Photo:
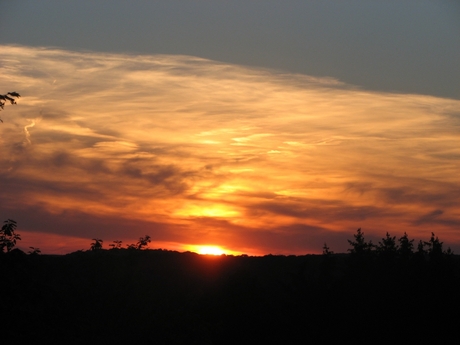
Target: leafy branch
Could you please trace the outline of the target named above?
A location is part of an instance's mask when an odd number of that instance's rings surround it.
[[[0,93],[0,110],[3,110],[6,103],[9,102],[10,102],[11,105],[17,104],[15,98],[20,98],[20,94],[16,92],[12,91],[14,92],[8,92],[7,94],[1,95]],[[3,121],[0,117],[0,122],[4,122]]]

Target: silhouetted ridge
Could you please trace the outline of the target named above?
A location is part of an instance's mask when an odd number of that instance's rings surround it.
[[[406,234],[398,239],[387,234],[377,245],[366,242],[363,231],[359,230],[351,242],[349,254],[333,254],[325,244],[322,255],[289,256],[273,255],[258,257],[225,255],[219,256],[205,256],[190,252],[180,253],[166,250],[110,249],[80,251],[61,256],[30,254],[14,249],[0,256],[0,269],[4,299],[0,311],[3,327],[9,331],[2,336],[6,343],[24,343],[41,340],[57,344],[66,338],[66,343],[98,342],[109,343],[201,344],[298,343],[299,339],[314,343],[338,337],[360,343],[373,339],[378,342],[408,342],[433,340],[439,342],[457,334],[457,320],[455,312],[460,306],[460,257],[442,249],[442,243],[433,233],[429,241],[420,243],[416,250]],[[441,326],[442,332],[426,332]]]

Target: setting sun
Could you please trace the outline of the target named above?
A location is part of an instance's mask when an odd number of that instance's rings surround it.
[[[198,252],[199,254],[208,255],[220,255],[225,254],[225,252],[222,248],[215,246],[200,246]]]
[[[225,250],[222,248],[218,246],[212,245],[190,245],[186,247],[188,248],[187,249],[193,252],[195,252],[201,255],[216,255],[229,254],[229,251]]]

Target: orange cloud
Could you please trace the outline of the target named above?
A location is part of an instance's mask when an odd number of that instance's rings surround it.
[[[23,95],[18,105],[7,109],[0,131],[0,199],[3,217],[16,219],[24,231],[57,234],[75,242],[75,238],[134,239],[149,233],[154,241],[180,247],[210,243],[236,252],[259,253],[301,253],[321,250],[322,243],[331,242],[335,251],[347,250],[346,239],[360,226],[369,236],[382,237],[387,230],[401,236],[405,230],[410,236],[427,238],[432,230],[447,243],[460,249],[458,204],[460,191],[459,101],[428,96],[370,92],[346,85],[330,78],[315,78],[225,64],[194,57],[161,55],[141,56],[73,52],[44,48],[2,46],[0,56],[4,64],[0,86],[4,91],[15,90]]]

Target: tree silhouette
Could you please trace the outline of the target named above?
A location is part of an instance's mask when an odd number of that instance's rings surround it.
[[[361,230],[361,228],[359,228],[354,236],[354,240],[348,240],[348,243],[353,247],[347,250],[350,252],[350,264],[349,268],[354,272],[354,278],[360,280],[365,276],[371,271],[373,267],[374,255],[373,248],[375,247],[371,241],[367,242],[365,241],[364,234]]]
[[[15,99],[13,98],[20,98],[20,97],[19,93],[12,91],[14,92],[8,92],[7,94],[3,95],[0,94],[0,110],[3,110],[6,103],[6,102],[10,102],[11,105],[17,104]],[[0,117],[0,122],[4,122],[3,121]]]
[[[399,255],[402,260],[406,260],[410,258],[412,256],[413,252],[414,245],[413,244],[414,240],[409,240],[407,233],[405,232],[403,236],[398,240],[399,242],[399,246],[398,251]]]
[[[110,244],[108,245],[113,248],[110,249],[121,249],[122,245],[122,241],[120,240],[114,240],[112,244]]]
[[[32,250],[28,251],[29,256],[30,255],[39,255],[41,252],[42,251],[38,248],[34,247],[28,247]]]
[[[425,243],[421,240],[420,240],[417,246],[417,251],[416,253],[420,255],[424,255],[426,254],[425,247]]]
[[[7,219],[9,220],[4,221],[4,224],[1,229],[0,234],[0,243],[1,251],[2,253],[6,247],[6,252],[9,252],[13,249],[16,244],[17,240],[21,240],[21,238],[19,234],[15,233],[15,230],[17,226],[17,222],[11,219]]]
[[[446,251],[443,252],[446,257],[450,257],[450,256],[454,255],[454,254],[450,247],[448,247]]]
[[[391,237],[387,231],[385,239],[383,237],[381,242],[380,240],[377,247],[378,252],[385,253],[395,254],[398,249],[398,247],[396,244],[396,237]]]
[[[354,256],[361,256],[366,255],[370,253],[374,247],[372,243],[372,241],[366,242],[364,238],[364,234],[361,230],[361,228],[359,228],[354,236],[354,241],[350,240],[348,240],[349,244],[353,247],[352,248],[347,250]]]
[[[94,241],[91,245],[90,249],[93,251],[102,249],[102,246],[103,240],[95,238],[92,240]]]
[[[396,260],[396,257],[398,249],[399,249],[397,244],[396,243],[396,238],[394,235],[393,237],[387,232],[386,231],[386,236],[381,240],[383,241],[379,241],[377,246],[376,249],[379,256],[379,259],[387,264],[392,263]]]
[[[331,249],[326,245],[328,244],[324,243],[323,250],[323,255],[327,255],[326,256],[331,255],[335,252],[329,250]]]
[[[140,237],[138,242],[137,243],[137,249],[142,250],[143,248],[149,245],[147,244],[151,242],[151,237],[148,235],[144,236],[146,237]]]
[[[424,263],[426,260],[427,252],[425,249],[425,242],[421,240],[420,240],[418,244],[417,243],[417,248],[413,256],[414,256],[415,261],[419,263],[420,264]]]
[[[443,242],[440,242],[437,236],[435,238],[435,235],[432,231],[430,241],[424,243],[428,248],[428,255],[430,259],[430,260],[435,261],[441,260],[443,256],[443,252],[442,248]]]
[[[335,262],[334,258],[333,257],[334,252],[330,250],[326,243],[324,243],[322,256],[322,260],[320,266],[320,280],[325,284],[331,280],[331,277]]]
[[[138,242],[135,244],[130,244],[126,245],[128,249],[134,249],[141,250],[148,246],[148,242],[149,244],[151,241],[151,237],[148,235],[144,236],[146,237],[140,237]],[[121,240],[120,242],[120,248],[121,246]]]

